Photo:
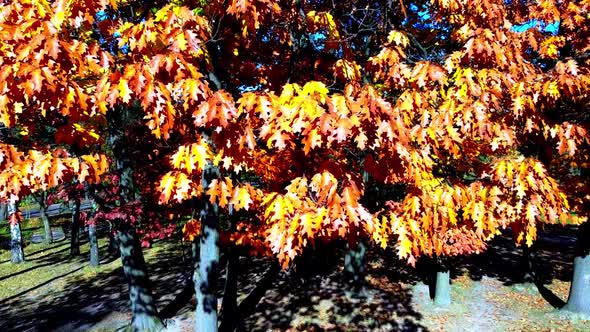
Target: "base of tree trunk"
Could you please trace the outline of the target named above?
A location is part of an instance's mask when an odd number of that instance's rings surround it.
[[[450,290],[450,273],[447,269],[446,271],[436,271],[436,279],[434,301],[435,305],[443,307],[450,305],[451,301]]]
[[[239,264],[239,254],[236,247],[229,247],[227,253],[226,278],[223,296],[222,305],[221,321],[219,331],[222,332],[233,332],[240,324],[240,316],[238,310],[237,295]]]
[[[42,211],[41,212],[41,218],[43,222],[45,234],[45,237],[44,242],[47,244],[49,244],[53,242],[53,236],[49,222],[49,219],[46,212]]]
[[[573,276],[567,303],[562,309],[568,311],[590,315],[590,255],[580,256],[574,258],[574,267]]]
[[[155,316],[143,313],[136,313],[133,318],[130,327],[133,332],[155,332],[162,331],[165,327],[162,322],[160,318]]]
[[[214,332],[218,331],[218,319],[216,290],[217,272],[219,260],[219,233],[216,227],[217,220],[211,220],[212,216],[206,216],[202,225],[202,230],[200,238],[199,255],[200,256],[198,268],[194,273],[194,281],[196,297],[195,322],[195,332]]]
[[[141,246],[140,245],[138,236],[132,226],[128,225],[122,225],[121,229],[118,233],[118,242],[120,246],[120,252],[124,272],[129,285],[129,292],[132,316],[132,322],[131,327],[133,331],[157,331],[162,330],[164,326],[158,314],[154,298],[152,294],[151,286]]]
[[[363,241],[359,241],[357,247],[348,247],[345,256],[345,270],[349,275],[353,285],[355,291],[360,291],[364,288],[365,272],[365,260],[366,246]]]
[[[79,221],[80,219],[80,200],[75,200],[71,218],[70,243],[70,256],[74,257],[80,255],[80,241],[79,237],[80,227]]]

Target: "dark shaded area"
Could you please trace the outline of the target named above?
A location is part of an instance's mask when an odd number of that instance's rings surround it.
[[[454,258],[451,268],[452,274],[454,276],[466,273],[474,280],[481,280],[484,275],[501,281],[506,285],[523,284],[530,283],[535,285],[545,300],[555,308],[561,308],[565,302],[544,286],[549,284],[555,279],[570,282],[572,277],[573,260],[578,227],[571,225],[566,226],[558,225],[545,225],[543,230],[540,230],[536,241],[531,248],[523,248],[524,244],[519,247],[515,245],[511,229],[504,230],[502,235],[495,238],[490,242],[487,250],[480,254],[468,256],[461,256]]]
[[[65,236],[64,238],[58,241],[54,241],[54,245],[56,243],[60,243],[57,245],[49,247],[34,252],[26,253],[30,256],[34,256],[39,253],[44,252],[44,251],[54,249],[66,245],[65,240]],[[10,260],[7,260],[0,262],[0,264],[2,264],[10,262]],[[32,259],[29,259],[29,261],[39,260],[38,259],[40,258],[36,258]],[[69,247],[68,247],[64,250],[69,250]],[[63,251],[63,250],[60,250],[60,252]],[[62,243],[59,242],[65,242],[63,243]]]
[[[229,246],[226,251],[227,263],[225,269],[225,283],[223,292],[222,309],[220,315],[219,332],[233,332],[240,324],[239,313],[239,309],[237,301],[238,290],[239,264],[239,253],[235,247]]]
[[[484,276],[497,279],[508,285],[527,282],[527,272],[523,263],[523,246],[517,247],[514,243],[512,233],[510,229],[503,231],[502,236],[498,236],[490,242],[487,251],[478,255],[454,257],[454,275],[467,272],[473,280],[479,280]],[[577,231],[577,226],[546,225],[544,230],[539,232],[537,240],[531,252],[531,266],[535,280],[543,284],[548,284],[554,279],[570,282]]]
[[[540,294],[549,304],[555,308],[560,309],[564,306],[566,302],[560,298],[550,290],[542,283],[536,281],[535,284]]]
[[[186,278],[184,286],[180,292],[176,295],[172,301],[171,301],[161,310],[160,315],[162,319],[168,319],[172,318],[180,312],[184,308],[185,308],[194,297],[194,283],[191,278]]]
[[[80,267],[74,269],[70,272],[50,280],[40,281],[38,285],[13,298],[0,300],[0,331],[86,331],[99,321],[108,320],[110,315],[114,314],[128,318],[129,306],[129,296],[127,283],[121,267],[110,272],[102,272],[95,276],[87,278],[72,274],[86,266],[89,252],[85,250],[76,260],[80,260]],[[179,258],[181,254],[179,250],[172,249],[158,251],[154,261],[158,265],[148,266],[152,283],[155,287],[155,296],[160,298],[161,302],[167,302],[175,290],[179,288],[184,271]],[[49,295],[32,295],[31,291],[46,286],[47,291],[52,291],[51,286],[46,285],[55,280],[65,278],[68,284],[62,291]],[[58,256],[52,255],[45,258],[48,263],[59,264]],[[119,257],[102,255],[106,257],[99,263],[106,264]],[[104,246],[99,249],[102,254],[107,250]],[[114,320],[113,324],[120,324],[122,321]],[[114,330],[122,326],[113,326]]]
[[[132,316],[131,326],[134,331],[155,330],[163,326],[158,315],[156,303],[153,294],[151,280],[150,280],[139,239],[134,227],[123,222],[118,230],[117,237],[120,248],[121,259],[125,276],[129,286],[129,294]]]
[[[247,298],[240,304],[240,310],[246,309],[244,325],[246,331],[268,331],[273,330],[282,331],[290,329],[294,331],[370,331],[374,330],[395,331],[416,331],[427,330],[418,322],[423,316],[414,310],[410,286],[401,285],[400,281],[414,281],[403,270],[408,271],[412,268],[397,269],[403,265],[396,259],[392,251],[373,249],[367,251],[366,281],[361,290],[355,291],[353,287],[355,283],[344,271],[344,254],[343,250],[332,252],[331,265],[321,260],[317,268],[318,273],[314,274],[309,273],[310,267],[306,267],[305,278],[301,279],[292,275],[293,271],[280,271],[277,277],[270,281],[263,278],[256,281],[262,285],[270,283],[270,290],[254,290],[252,299],[261,298],[257,305]]]
[[[238,331],[292,330],[297,331],[367,331],[376,330],[409,331],[425,330],[420,313],[412,306],[411,285],[422,282],[427,283],[432,271],[427,260],[419,260],[415,269],[398,259],[395,249],[384,250],[372,247],[366,252],[366,284],[360,292],[353,292],[351,280],[343,273],[345,246],[321,250],[308,258],[301,258],[293,269],[283,271],[269,258],[240,257],[238,271],[238,313],[234,317],[243,322]],[[20,331],[30,329],[34,331],[58,330],[85,331],[100,321],[102,326],[113,314],[118,315],[113,330],[129,319],[129,299],[122,269],[107,273],[100,273],[95,277],[84,279],[68,274],[54,278],[65,278],[69,284],[62,292],[45,296],[31,296],[31,289],[16,298],[0,300],[0,331]],[[155,287],[154,296],[164,318],[185,319],[188,325],[195,307],[194,290],[191,278],[191,261],[185,258],[181,244],[175,244],[159,249],[148,268],[152,283]],[[563,306],[563,300],[556,296],[545,286],[555,278],[570,281],[577,227],[546,226],[532,254],[534,273],[540,293],[554,307]],[[509,230],[491,242],[487,251],[478,255],[455,257],[446,261],[453,278],[460,274],[467,274],[474,280],[479,280],[485,276],[499,280],[508,285],[525,283],[522,268],[522,248],[515,247]],[[218,279],[216,297],[221,298],[226,274],[223,268]],[[56,262],[67,253],[34,258],[43,263]],[[51,281],[44,281],[34,288],[39,289]],[[222,258],[220,266],[226,268]]]

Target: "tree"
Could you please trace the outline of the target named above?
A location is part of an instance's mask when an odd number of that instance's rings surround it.
[[[10,228],[11,240],[11,263],[21,263],[25,261],[24,251],[23,249],[24,243],[20,227],[20,223],[22,218],[18,209],[18,202],[12,203],[12,202],[8,204],[8,211]]]
[[[43,223],[44,231],[45,235],[44,240],[47,245],[53,242],[53,235],[51,229],[47,212],[48,205],[47,198],[47,192],[41,192],[34,196],[36,201],[39,205],[40,216]]]
[[[549,116],[552,109],[562,109],[564,100],[581,109],[587,105],[588,70],[581,61],[584,57],[583,4],[565,5],[547,0],[526,8],[522,2],[486,1],[395,2],[391,1],[281,1],[256,0],[158,3],[140,6],[135,2],[21,2],[3,6],[0,22],[3,26],[0,69],[0,118],[7,128],[6,161],[2,160],[3,197],[15,199],[28,190],[46,189],[69,179],[107,184],[103,194],[94,195],[102,209],[94,217],[111,221],[118,238],[125,273],[129,281],[134,330],[153,330],[161,327],[139,241],[167,231],[166,213],[179,204],[192,204],[200,231],[200,260],[194,276],[197,296],[196,330],[217,330],[217,303],[214,290],[220,247],[230,243],[276,255],[285,268],[314,242],[344,239],[353,246],[366,237],[382,246],[397,245],[399,256],[413,264],[418,256],[449,256],[478,252],[503,227],[513,227],[518,242],[533,242],[538,222],[580,223],[585,217],[569,213],[586,201],[567,190],[572,181],[560,178],[557,165],[570,168],[588,143],[585,127]],[[568,37],[532,31],[521,34],[510,27],[533,20],[544,24],[559,15]],[[538,139],[558,148],[550,163],[529,152],[532,143]],[[398,198],[370,204],[376,186],[399,186]],[[29,165],[38,165],[41,174],[53,175],[34,186],[24,185],[31,175]],[[231,209],[240,214],[231,227],[220,227]],[[28,153],[30,163],[11,156],[17,148]],[[572,59],[555,62],[562,52]],[[24,167],[9,171],[8,162]]]
[[[0,203],[0,220],[3,221],[8,219],[8,205],[5,203]]]
[[[13,201],[29,192],[47,189],[76,178],[80,182],[100,182],[109,165],[105,152],[110,148],[101,149],[106,138],[117,140],[117,135],[98,135],[101,128],[114,129],[105,119],[107,104],[92,101],[95,97],[97,78],[102,76],[113,60],[108,51],[102,50],[98,41],[93,38],[93,22],[100,9],[105,8],[106,3],[90,3],[58,1],[50,3],[44,1],[38,2],[20,1],[1,6],[0,22],[3,28],[0,66],[2,95],[0,99],[0,119],[7,128],[6,141],[10,143],[2,146],[2,153],[10,158],[2,159],[2,196]],[[154,302],[149,289],[149,282],[137,236],[123,213],[118,220],[124,220],[119,229],[123,266],[129,280],[133,315],[132,327],[136,330],[157,329],[162,326],[156,315]],[[131,174],[122,167],[121,157],[114,151],[114,172],[123,171],[122,185],[130,185],[128,178]],[[120,200],[124,203],[132,203],[132,200]],[[132,185],[124,190],[133,190]]]
[[[397,106],[408,115],[404,116],[413,126],[415,142],[434,152],[432,167],[426,169],[436,177],[429,187],[419,183],[420,198],[409,196],[390,218],[390,226],[398,236],[400,256],[410,258],[419,253],[453,254],[480,250],[485,241],[495,234],[497,229],[510,226],[514,231],[516,243],[530,246],[536,237],[538,223],[581,223],[587,218],[573,213],[570,201],[580,196],[570,190],[572,183],[579,183],[556,160],[577,168],[581,154],[588,144],[587,118],[577,110],[588,106],[587,82],[588,68],[577,60],[587,56],[587,45],[581,42],[586,28],[578,29],[584,20],[579,15],[588,5],[560,4],[549,0],[530,5],[519,2],[479,2],[467,5],[458,1],[443,1],[423,6],[433,20],[429,24],[447,37],[433,48],[435,56],[418,62],[404,55],[416,24],[408,31],[390,33],[390,45],[371,60],[375,68],[375,78],[384,83],[386,91],[396,91]],[[458,233],[459,239],[447,238],[436,240],[435,234],[444,234],[448,224],[466,223],[471,231]],[[560,35],[542,31],[543,27],[561,21]],[[541,27],[521,32],[513,27],[519,24]],[[464,244],[477,245],[466,251]],[[564,117],[555,116],[558,110]]]

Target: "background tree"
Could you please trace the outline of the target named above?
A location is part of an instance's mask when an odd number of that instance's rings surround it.
[[[584,6],[559,4],[551,0],[532,5],[514,2],[484,2],[468,5],[458,2],[439,2],[422,6],[430,20],[421,24],[428,24],[448,37],[435,43],[439,55],[417,63],[406,57],[404,47],[410,41],[409,34],[392,33],[389,41],[394,43],[372,60],[377,79],[383,81],[388,91],[397,91],[397,104],[401,109],[410,111],[406,119],[414,124],[417,143],[426,145],[435,153],[433,173],[455,187],[468,185],[467,200],[455,202],[452,207],[440,202],[438,197],[458,197],[447,194],[445,189],[428,193],[425,197],[406,206],[406,212],[434,198],[433,218],[423,214],[422,223],[412,231],[411,222],[392,220],[391,227],[398,230],[401,256],[413,256],[403,251],[405,238],[409,233],[413,239],[405,243],[416,252],[432,253],[420,235],[437,219],[455,220],[453,215],[443,213],[445,208],[456,209],[460,222],[469,217],[479,241],[488,239],[500,228],[511,227],[517,244],[524,242],[529,247],[536,237],[538,225],[542,223],[578,223],[587,219],[572,213],[567,197],[573,199],[578,195],[570,190],[573,178],[550,161],[559,156],[577,160],[578,149],[587,147],[588,135],[585,126],[555,117],[555,107],[562,103],[567,109],[561,114],[566,114],[588,104],[587,85],[587,67],[575,59],[584,57],[588,46],[581,42],[586,35],[567,32],[574,49],[560,50],[563,39],[544,27],[562,23],[565,32],[583,21],[579,15]],[[539,27],[518,32],[517,24]],[[409,30],[422,29],[415,24]],[[436,242],[431,242],[439,255]]]
[[[20,223],[22,218],[18,209],[18,202],[9,202],[8,205],[9,222],[10,226],[11,242],[11,263],[21,263],[25,261],[24,250],[24,243],[20,226]]]
[[[113,151],[114,165],[110,171],[122,172],[126,192],[132,189],[128,180],[132,174],[124,169],[117,147],[117,133],[112,130],[113,136],[100,131],[110,128],[105,116],[107,104],[92,102],[97,80],[114,60],[108,50],[102,50],[99,41],[94,38],[94,20],[99,10],[105,8],[106,2],[94,2],[90,3],[59,1],[53,2],[40,2],[18,1],[2,6],[0,21],[3,27],[0,67],[3,94],[0,100],[0,118],[6,127],[17,129],[11,131],[10,142],[30,151],[24,161],[10,167],[3,167],[3,175],[7,179],[1,183],[11,184],[2,188],[3,197],[9,197],[13,200],[29,191],[44,190],[75,177],[81,182],[98,182],[109,166],[106,156],[97,153]],[[118,220],[127,219],[122,225],[126,235],[120,236],[125,247],[121,252],[124,268],[130,284],[134,329],[147,330],[162,325],[155,315],[154,305],[149,289],[149,284],[138,239],[128,223],[127,214],[120,214]],[[116,147],[102,149],[104,142]],[[9,151],[15,150],[14,146],[8,146]],[[129,121],[120,121],[124,126]],[[121,200],[124,204],[133,201]],[[78,157],[68,157],[71,153]],[[55,157],[49,151],[57,153]]]
[[[47,192],[41,192],[34,196],[35,200],[39,205],[39,210],[41,219],[43,223],[44,231],[45,235],[44,240],[46,244],[53,243],[53,236],[48,216],[47,211],[49,204],[47,198],[48,195]]]

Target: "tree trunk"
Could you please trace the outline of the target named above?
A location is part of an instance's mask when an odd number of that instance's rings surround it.
[[[534,244],[530,247],[525,244],[522,246],[523,252],[521,264],[521,271],[524,271],[523,278],[523,283],[534,283],[536,280],[534,265],[534,255],[535,251]]]
[[[42,191],[37,195],[33,195],[34,199],[36,200],[39,206],[40,217],[42,221],[44,230],[44,243],[49,244],[53,242],[53,236],[49,222],[47,211],[47,192]]]
[[[80,200],[75,198],[74,203],[71,219],[71,231],[70,229],[71,237],[70,256],[76,256],[80,255],[80,250],[79,235],[80,225],[79,226],[80,219]]]
[[[123,221],[117,235],[124,273],[128,281],[132,316],[131,329],[134,331],[158,331],[165,328],[158,314],[149,279],[147,269],[138,237],[132,225],[126,225]]]
[[[218,321],[216,287],[220,255],[219,244],[219,232],[217,228],[219,221],[219,213],[217,203],[211,203],[206,197],[203,201],[203,206],[200,213],[201,227],[198,269],[195,270],[193,278],[195,289],[196,299],[195,322],[194,328],[196,332],[218,332]],[[219,177],[219,172],[217,168],[210,164],[203,170],[202,181],[203,188],[207,188],[213,179]]]
[[[439,257],[434,258],[434,264],[436,275],[435,283],[434,288],[434,302],[436,306],[444,307],[450,305],[451,301],[450,290],[450,273],[449,269],[445,266]]]
[[[572,282],[570,287],[570,291],[567,303],[562,309],[566,310],[590,315],[590,241],[590,222],[586,222],[580,226],[576,249],[576,256],[574,260],[574,266]]]
[[[237,294],[239,266],[239,254],[236,247],[232,247],[228,248],[227,256],[226,277],[222,303],[222,321],[220,325],[220,332],[233,332],[238,326],[241,323],[238,310],[237,298]]]
[[[350,275],[355,291],[360,291],[364,287],[365,271],[365,260],[366,246],[363,241],[359,240],[355,248],[349,244],[347,250],[345,257],[345,271]]]
[[[6,203],[0,203],[0,221],[2,221],[7,220],[8,216],[8,204]]]
[[[114,255],[120,255],[119,250],[119,246],[117,238],[114,233],[115,233],[114,228],[112,223],[109,223],[109,237],[108,250],[109,254]]]
[[[23,242],[20,225],[20,221],[16,222],[12,222],[10,225],[11,241],[11,263],[20,263],[24,262],[25,258],[24,257]],[[11,216],[13,214],[18,213],[18,203],[8,203],[8,216]]]
[[[199,265],[194,274],[194,280],[196,296],[195,329],[196,332],[214,332],[218,331],[217,299],[216,295],[217,271],[219,259],[219,233],[217,229],[218,219],[213,215],[209,215],[203,218],[199,252]]]
[[[100,266],[99,265],[99,257],[98,242],[96,232],[96,227],[95,223],[92,223],[88,225],[89,234],[90,250],[90,265],[94,267]]]
[[[155,331],[165,328],[159,316],[153,295],[142,250],[140,245],[139,238],[135,230],[135,226],[130,224],[130,220],[119,219],[112,221],[112,226],[115,231],[124,272],[128,281],[132,316],[131,327],[133,331]],[[126,132],[132,131],[135,126],[140,124],[142,116],[140,111],[136,108],[123,106],[109,111],[108,133],[106,142],[112,150],[113,160],[111,167],[119,176],[119,206],[123,206],[139,199],[139,195],[136,192],[133,177],[134,168],[137,162],[131,158],[130,148],[135,142],[127,142]]]
[[[438,306],[447,306],[451,303],[450,290],[450,273],[447,269],[446,271],[436,271],[436,281],[435,290],[434,303]]]
[[[39,198],[40,212],[40,216],[42,220],[43,223],[45,236],[44,241],[47,245],[53,242],[53,236],[49,222],[49,219],[47,213],[47,208],[46,199],[47,195],[44,191],[43,193],[41,193]]]

